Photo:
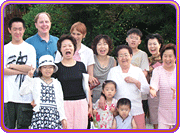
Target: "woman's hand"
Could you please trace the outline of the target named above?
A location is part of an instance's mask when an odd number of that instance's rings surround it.
[[[94,77],[89,75],[89,82],[91,85],[92,86],[93,86],[99,83],[97,79]]]
[[[32,67],[32,64],[31,67],[30,71],[28,71],[28,76],[32,78],[34,74],[35,68]]]
[[[103,97],[105,96],[100,96],[99,103],[99,107],[104,110],[105,110],[106,102],[105,98]]]
[[[139,90],[141,89],[141,83],[137,80],[129,76],[127,76],[124,80],[126,81],[124,82],[130,83],[134,83]]]
[[[173,91],[173,95],[172,102],[176,97],[176,89],[172,87],[171,86],[171,90]]]
[[[88,114],[89,118],[93,117],[93,115],[92,106],[89,106],[88,109]]]
[[[67,129],[67,122],[64,118],[61,122],[63,127],[63,129]]]
[[[151,94],[153,98],[157,96],[157,91],[156,93],[155,89],[150,86],[150,94]]]

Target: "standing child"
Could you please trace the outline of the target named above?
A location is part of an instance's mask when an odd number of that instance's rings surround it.
[[[126,41],[128,43],[129,47],[131,47],[133,54],[131,62],[133,65],[138,67],[141,68],[146,77],[147,77],[149,69],[149,64],[148,57],[147,53],[139,49],[138,48],[138,47],[141,43],[142,32],[138,29],[136,28],[132,28],[127,32],[127,36]],[[145,118],[147,116],[148,108],[148,99],[147,94],[142,94],[142,99],[143,109],[145,114]]]
[[[23,83],[20,89],[20,93],[21,95],[25,95],[31,93],[32,93],[34,101],[36,105],[33,109],[34,110],[32,119],[31,124],[31,128],[34,129],[61,129],[61,123],[64,129],[68,128],[67,127],[66,119],[65,115],[64,106],[63,95],[62,88],[60,83],[57,79],[51,78],[51,75],[58,70],[58,67],[53,63],[54,61],[53,57],[50,55],[45,55],[40,57],[39,62],[39,66],[37,70],[39,77],[33,78],[32,79],[35,69],[31,68],[26,79]]]
[[[111,129],[113,120],[114,118],[113,114],[117,113],[116,112],[116,109],[115,109],[117,101],[117,100],[113,98],[116,92],[116,83],[114,81],[110,80],[106,80],[106,82],[105,80],[102,86],[102,93],[104,94],[106,101],[106,103],[105,110],[103,110],[98,106],[99,102],[99,101],[98,99],[96,103],[95,103],[93,112],[94,118],[94,124],[95,128],[102,129]]]
[[[135,123],[134,119],[129,113],[131,109],[131,101],[129,99],[125,98],[122,98],[118,100],[117,105],[117,110],[119,114],[120,115],[117,115],[113,121],[112,128],[113,129],[137,129],[136,123]]]

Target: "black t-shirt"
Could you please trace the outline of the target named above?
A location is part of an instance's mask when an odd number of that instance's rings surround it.
[[[54,74],[54,77],[58,79],[61,82],[62,88],[64,95],[64,100],[77,100],[86,98],[85,92],[84,92],[82,84],[82,80],[83,76],[82,73],[86,73],[85,65],[81,62],[76,61],[76,63],[75,65],[71,67],[67,67],[62,64],[61,62],[55,65],[59,66],[58,67],[58,71]]]

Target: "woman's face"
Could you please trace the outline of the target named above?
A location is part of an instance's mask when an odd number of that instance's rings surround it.
[[[108,54],[109,50],[109,46],[103,38],[97,43],[97,44],[96,48],[98,55],[104,56]]]
[[[149,52],[153,55],[151,56],[155,56],[159,55],[159,51],[161,46],[161,43],[160,45],[158,41],[155,37],[154,39],[149,39],[148,42],[147,46],[148,44],[148,48]]]
[[[118,52],[118,55],[117,60],[120,66],[123,67],[125,67],[128,66],[126,67],[130,66],[132,58],[132,55],[130,55],[129,50],[125,48],[122,49],[121,48]]]
[[[62,41],[61,45],[61,49],[60,50],[62,54],[63,58],[64,58],[68,59],[73,58],[74,52],[74,46],[71,40],[67,39],[63,40],[65,41]]]
[[[85,35],[80,32],[76,30],[76,28],[72,31],[71,35],[76,39],[77,43],[77,44],[81,44],[83,38],[85,38]]]
[[[176,58],[174,54],[174,51],[171,49],[167,49],[169,50],[165,50],[162,57],[163,64],[165,68],[173,68],[176,62]]]

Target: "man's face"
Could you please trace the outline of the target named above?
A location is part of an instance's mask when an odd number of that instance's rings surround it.
[[[13,22],[12,25],[11,29],[8,28],[9,33],[12,35],[12,42],[17,43],[21,43],[22,39],[23,41],[23,37],[25,30],[24,26],[23,28],[23,23],[21,22]]]

